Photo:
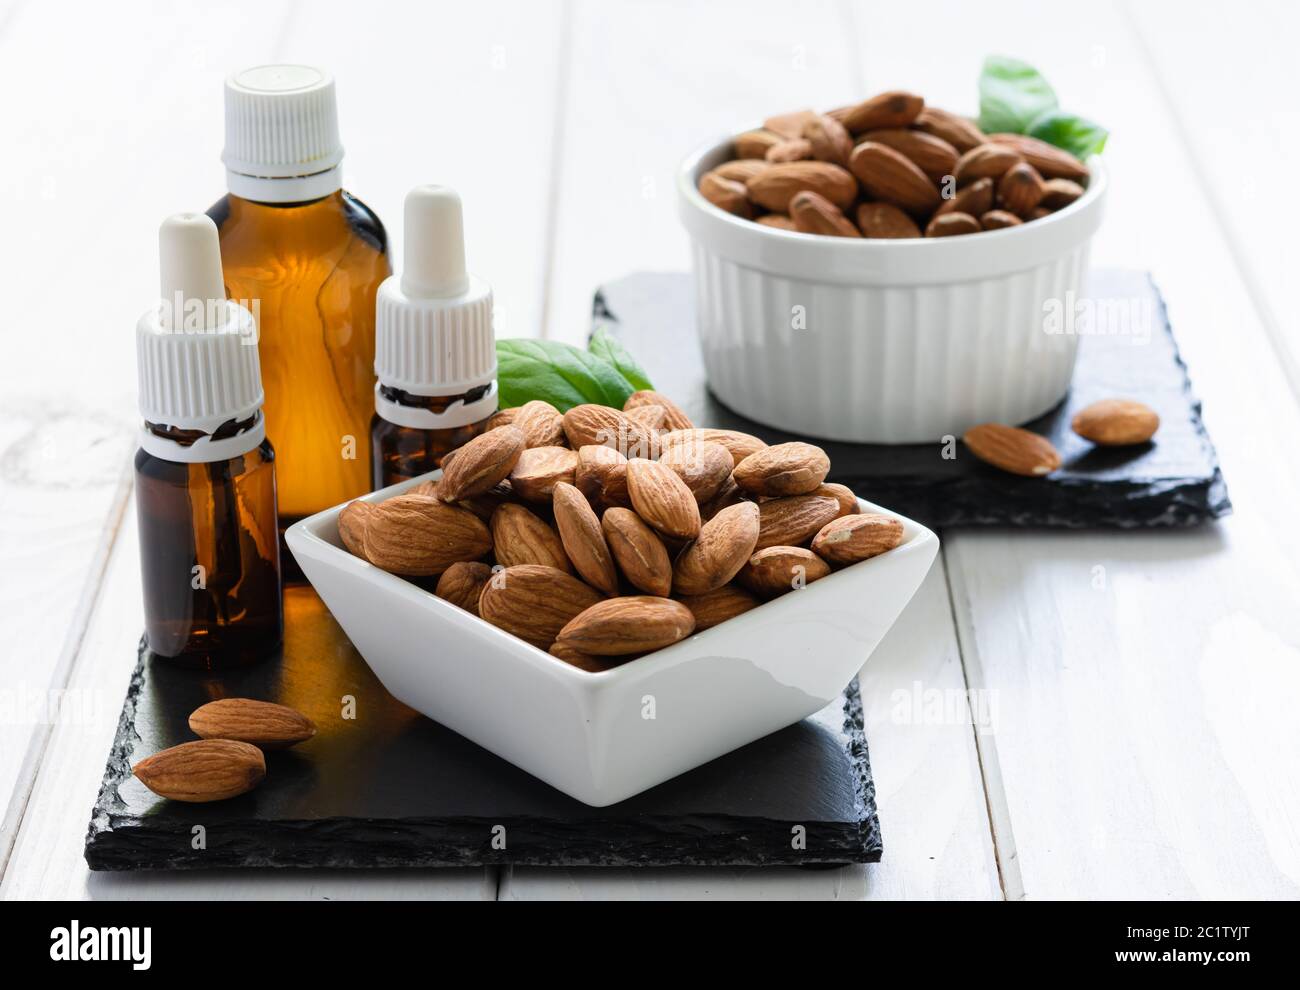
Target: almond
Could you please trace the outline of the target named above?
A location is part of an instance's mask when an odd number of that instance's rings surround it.
[[[485,430],[488,431],[500,428],[512,424],[519,411],[518,407],[513,408],[500,409],[490,417],[485,425]]]
[[[738,181],[721,177],[710,171],[702,177],[699,184],[699,191],[704,198],[713,205],[726,212],[747,219],[752,217],[753,209],[748,197],[747,188],[744,184]]]
[[[1013,214],[1004,210],[990,210],[980,216],[981,227],[985,230],[993,230],[1020,225],[1023,221]]]
[[[491,518],[491,530],[497,562],[506,567],[527,564],[543,565],[565,572],[572,572],[572,567],[561,538],[549,524],[522,505],[507,502],[498,508]]]
[[[768,445],[759,438],[742,432],[715,428],[697,428],[671,431],[660,438],[664,450],[677,444],[690,441],[701,442],[716,442],[727,448],[732,453],[733,463],[737,463],[756,451],[764,448]]]
[[[795,441],[767,447],[750,455],[734,467],[734,479],[741,489],[753,495],[770,496],[784,496],[810,493],[823,483],[830,468],[830,460],[821,448],[811,444]]]
[[[736,181],[743,184],[768,167],[768,163],[761,159],[738,159],[723,163],[706,173],[714,175],[720,178]]]
[[[490,522],[491,518],[497,507],[512,499],[515,495],[508,479],[500,482],[490,490],[480,495],[458,501],[456,505],[472,513],[486,523]]]
[[[773,213],[762,216],[757,219],[758,224],[765,226],[792,232],[798,232],[798,228],[790,217],[782,214]]]
[[[702,520],[706,521],[713,518],[718,512],[727,507],[747,500],[745,495],[735,483],[733,479],[729,473],[714,496],[700,506]]]
[[[371,504],[356,499],[339,511],[338,526],[340,537],[345,547],[354,555],[365,559],[364,542],[365,528],[373,508]]]
[[[812,540],[812,551],[831,564],[847,565],[876,556],[898,546],[902,542],[903,528],[900,520],[880,514],[869,513],[842,517],[827,523]]]
[[[482,562],[460,562],[452,565],[440,576],[435,589],[435,595],[476,616],[479,614],[478,605],[482,591],[492,576],[492,567]]]
[[[631,504],[627,489],[627,458],[613,448],[600,445],[587,445],[578,449],[574,484],[590,503],[604,507],[617,506],[627,507]]]
[[[730,451],[719,443],[708,441],[679,443],[669,448],[661,456],[659,462],[674,471],[686,484],[699,504],[704,504],[715,496],[731,474],[734,464]]]
[[[618,591],[618,577],[611,554],[602,531],[601,523],[587,500],[577,488],[567,483],[558,483],[552,495],[556,525],[565,552],[580,576],[589,584],[607,595],[616,595]]]
[[[767,149],[783,140],[779,134],[764,130],[755,130],[736,136],[734,143],[736,157],[740,159],[764,159]]]
[[[1107,399],[1095,402],[1076,413],[1072,420],[1072,430],[1080,436],[1101,446],[1121,446],[1147,443],[1158,429],[1160,420],[1156,412],[1144,404],[1133,400],[1121,399]]]
[[[406,490],[403,494],[422,495],[437,497],[438,479],[428,479]]]
[[[196,709],[188,718],[188,725],[195,734],[205,739],[224,739],[247,743],[265,749],[282,749],[311,738],[316,734],[316,728],[310,719],[293,708],[268,702],[242,698],[226,698],[210,702]]]
[[[812,158],[812,147],[810,142],[802,138],[782,140],[781,142],[767,149],[764,157],[767,162],[778,163],[801,161]]]
[[[835,483],[824,483],[814,490],[813,494],[829,496],[836,499],[839,505],[841,515],[857,514],[860,510],[859,502],[855,494],[846,485]]]
[[[826,524],[840,515],[840,504],[836,498],[826,495],[807,494],[777,498],[759,503],[760,517],[760,531],[756,551],[778,545],[797,546],[805,543]]]
[[[918,95],[902,91],[891,91],[882,93],[852,107],[844,109],[837,117],[849,132],[857,134],[876,129],[906,127],[916,120],[924,107],[924,100]]]
[[[853,148],[853,141],[845,127],[834,118],[826,115],[814,115],[804,123],[802,136],[810,143],[812,158],[846,168]]]
[[[582,404],[569,409],[563,416],[563,428],[574,450],[589,445],[603,445],[617,450],[629,458],[657,458],[659,454],[659,439],[656,433],[631,420],[619,410],[593,404]]]
[[[661,538],[631,510],[615,507],[607,510],[601,520],[602,528],[612,555],[626,579],[638,589],[652,595],[668,596],[672,580],[672,564]]]
[[[797,192],[814,191],[842,210],[848,208],[857,197],[858,187],[853,175],[839,166],[825,162],[813,161],[799,161],[772,165],[748,181],[747,188],[750,199],[766,209],[781,213],[787,212],[790,201]]]
[[[1024,157],[1011,147],[994,143],[987,143],[978,146],[963,154],[958,162],[954,173],[958,188],[982,178],[988,178],[997,181],[1011,168],[1025,161]]]
[[[763,124],[763,129],[781,136],[787,139],[794,139],[802,136],[808,122],[814,119],[818,116],[815,111],[808,109],[803,109],[773,116],[766,119]]]
[[[1084,195],[1085,191],[1083,186],[1071,180],[1063,178],[1054,178],[1043,182],[1043,195],[1041,201],[1041,205],[1051,210],[1060,209],[1072,203]]]
[[[886,203],[873,202],[860,204],[857,209],[856,218],[858,226],[866,238],[918,238],[922,236],[922,232],[913,219],[896,206]]]
[[[698,595],[712,591],[728,583],[741,569],[754,551],[759,531],[759,507],[753,503],[741,503],[722,510],[712,520],[702,525],[698,538],[678,557],[673,570],[673,593],[680,595]]]
[[[249,743],[220,739],[206,739],[181,744],[153,755],[132,766],[133,773],[149,790],[163,797],[179,801],[197,803],[222,800],[246,793],[256,787],[265,777],[265,759],[261,750]]]
[[[554,486],[560,482],[573,483],[577,461],[576,451],[563,447],[554,446],[530,448],[522,452],[509,476],[512,491],[519,498],[529,502],[550,503]]]
[[[553,643],[548,650],[550,655],[584,671],[597,673],[612,669],[635,658],[637,654],[614,657],[598,657],[563,645],[559,643]]]
[[[542,400],[533,400],[518,408],[513,424],[523,432],[526,447],[563,446],[568,442],[562,427],[562,415],[555,406]]]
[[[1031,214],[1041,201],[1044,194],[1044,183],[1039,173],[1028,162],[1021,162],[1007,171],[998,182],[997,191],[998,202],[1005,209],[1014,214],[1023,218]]]
[[[437,497],[447,502],[454,502],[486,492],[508,476],[525,448],[525,433],[518,425],[510,425],[480,434],[458,449],[456,457],[444,472],[437,489]]]
[[[939,237],[977,233],[983,229],[974,216],[961,212],[951,212],[935,216],[926,227],[925,237]]]
[[[982,131],[971,121],[958,115],[933,107],[925,106],[911,125],[919,130],[945,140],[961,154],[988,140]]]
[[[546,651],[563,627],[575,616],[602,599],[600,593],[566,572],[542,565],[525,564],[509,567],[495,572],[484,588],[479,603],[480,616],[486,621]]]
[[[790,214],[797,230],[804,233],[844,237],[861,238],[860,232],[833,203],[816,193],[809,191],[801,191],[790,200],[789,207]]]
[[[693,429],[693,424],[689,416],[672,400],[663,394],[653,390],[640,390],[633,393],[624,403],[623,411],[627,413],[641,405],[656,405],[662,407],[666,412],[663,428],[667,430]]]
[[[806,548],[787,546],[773,546],[758,551],[751,556],[739,573],[739,581],[753,592],[767,598],[772,598],[800,588],[830,574],[830,565]]]
[[[596,603],[570,621],[561,631],[556,640],[563,646],[596,656],[615,656],[656,650],[684,639],[694,630],[694,616],[686,606],[666,598],[647,596],[629,596]]]
[[[638,459],[628,461],[628,488],[633,508],[644,521],[661,534],[682,539],[692,539],[699,533],[701,524],[698,506],[692,493],[683,480],[670,468],[656,461]]]
[[[892,148],[872,141],[866,141],[856,146],[850,160],[850,170],[862,184],[865,191],[874,199],[889,202],[914,215],[927,215],[939,205],[940,197],[937,187],[915,164]]]
[[[964,213],[974,216],[979,216],[993,208],[995,196],[995,188],[993,179],[983,178],[970,183],[957,191],[955,195],[943,201],[935,213],[935,217],[952,212]]]
[[[641,405],[624,412],[628,418],[649,430],[658,430],[662,428],[667,415],[667,410],[661,405]]]
[[[1039,139],[1019,134],[996,133],[988,136],[989,142],[1013,149],[1046,178],[1062,178],[1081,182],[1089,177],[1088,168],[1077,158],[1063,149]]]
[[[492,549],[492,540],[485,524],[470,512],[447,504],[436,498],[416,495],[399,495],[374,505],[366,525],[364,543],[365,557],[374,565],[392,573],[405,576],[437,576],[453,563],[481,558]]]
[[[900,128],[867,131],[862,140],[883,144],[901,154],[914,164],[936,185],[942,182],[945,177],[954,173],[959,154],[955,147],[943,139],[921,131]]]
[[[1010,473],[1030,477],[1041,477],[1057,469],[1061,463],[1060,456],[1049,440],[1027,430],[989,422],[967,430],[963,439],[968,448],[978,459]]]
[[[687,596],[679,599],[692,613],[695,619],[695,632],[701,632],[746,612],[761,604],[759,600],[748,592],[733,585],[728,585],[701,595]]]

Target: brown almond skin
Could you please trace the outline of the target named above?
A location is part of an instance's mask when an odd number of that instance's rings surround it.
[[[1079,182],[1086,180],[1090,174],[1088,168],[1077,158],[1065,150],[1033,137],[1017,134],[995,133],[988,135],[988,142],[1010,147],[1037,169],[1040,174],[1047,178],[1064,178]]]
[[[588,501],[575,486],[560,482],[556,487],[553,496],[553,505],[556,524],[563,547],[574,568],[587,583],[611,597],[618,594],[618,575],[599,520]]]
[[[697,428],[672,431],[661,436],[662,447],[664,451],[677,444],[690,441],[720,443],[732,453],[733,463],[737,464],[755,451],[766,448],[767,444],[761,439],[742,432],[715,428]]]
[[[509,475],[525,449],[525,433],[518,426],[510,425],[478,435],[457,450],[457,455],[445,469],[436,491],[438,497],[446,502],[454,502],[487,492]]]
[[[773,598],[805,586],[830,574],[830,565],[810,550],[800,547],[774,546],[755,552],[738,574],[739,581],[756,594],[768,598]]]
[[[802,109],[771,116],[764,120],[763,125],[764,130],[777,134],[786,139],[790,140],[805,136],[804,131],[807,123],[818,116],[815,111],[808,109]]]
[[[567,441],[562,425],[562,415],[556,407],[543,400],[532,400],[517,409],[513,425],[523,432],[526,448],[553,446],[565,446]]]
[[[835,118],[825,115],[814,115],[804,123],[802,135],[810,143],[812,155],[815,159],[847,168],[849,159],[853,148],[853,141],[846,128]]]
[[[1041,175],[1025,161],[1010,168],[998,182],[997,197],[999,204],[1005,209],[1023,218],[1031,214],[1039,205],[1044,194],[1044,185]]]
[[[701,177],[698,188],[702,196],[711,204],[728,213],[750,220],[753,215],[753,207],[748,197],[747,189],[744,183],[722,177],[711,171]]]
[[[965,445],[978,459],[1007,472],[1027,477],[1043,477],[1060,467],[1061,461],[1059,454],[1048,439],[1026,430],[989,422],[967,430],[963,438]]]
[[[595,604],[569,622],[556,638],[563,647],[598,656],[616,656],[662,649],[689,636],[694,629],[694,616],[686,606],[670,599],[651,596],[630,596],[610,599]]]
[[[820,530],[812,542],[812,551],[832,565],[848,565],[876,556],[898,546],[902,542],[903,528],[900,520],[880,514],[868,513],[842,517],[832,521]]]
[[[696,624],[695,631],[701,632],[755,608],[762,603],[752,594],[732,583],[705,594],[683,597],[679,599],[694,615]]]
[[[798,546],[806,544],[825,524],[840,516],[840,503],[836,498],[824,495],[806,494],[772,499],[759,503],[760,517],[760,533],[755,549],[759,550],[778,545]]]
[[[958,188],[982,178],[988,178],[997,181],[1011,168],[1026,159],[1013,148],[993,143],[987,143],[976,147],[963,154],[959,160],[954,173]]]
[[[795,194],[789,204],[789,212],[798,232],[828,236],[860,238],[862,234],[833,203],[814,192],[805,190]]]
[[[225,739],[248,743],[266,750],[286,748],[313,737],[317,731],[313,721],[291,707],[268,702],[241,698],[226,698],[207,703],[194,711],[188,719],[188,725],[195,734],[204,739]]]
[[[835,498],[839,503],[841,515],[856,514],[861,510],[856,495],[846,485],[835,483],[824,483],[814,490],[813,494],[828,496]]]
[[[261,749],[248,743],[221,739],[205,739],[178,745],[153,755],[133,765],[133,773],[148,789],[162,797],[189,803],[203,803],[228,799],[251,791],[264,779],[266,771],[265,760]]]
[[[995,188],[993,179],[983,178],[974,181],[958,190],[954,196],[944,200],[934,214],[934,218],[952,212],[957,212],[978,216],[994,208],[995,199]]]
[[[399,495],[374,505],[366,526],[364,544],[366,559],[376,566],[395,574],[412,577],[430,577],[439,575],[453,563],[481,558],[492,549],[492,540],[486,525],[472,513],[429,496]]]
[[[665,450],[658,461],[679,475],[689,488],[699,504],[703,505],[716,496],[732,473],[734,462],[730,451],[719,443],[708,441],[679,443]]]
[[[765,209],[778,213],[786,213],[791,199],[798,192],[810,190],[823,196],[841,210],[847,209],[857,197],[858,185],[852,174],[837,165],[816,161],[799,161],[774,164],[747,182],[747,189],[750,200]]]
[[[1154,410],[1140,402],[1124,399],[1108,399],[1095,402],[1076,413],[1072,420],[1072,430],[1080,436],[1100,446],[1122,446],[1144,444],[1151,440],[1160,424],[1159,416]]]
[[[658,431],[663,428],[663,424],[667,416],[667,411],[664,406],[655,404],[645,404],[624,411],[628,418],[650,430]]]
[[[950,212],[934,217],[927,226],[925,236],[930,238],[962,235],[981,232],[982,228],[980,222],[973,216],[960,212]]]
[[[910,160],[889,146],[865,140],[854,148],[850,161],[850,170],[871,198],[892,203],[912,215],[923,217],[933,212],[940,204],[940,194],[936,185]]]
[[[555,485],[560,482],[573,483],[577,464],[577,452],[564,447],[552,446],[526,449],[522,452],[510,474],[509,479],[513,493],[524,501],[549,504]]]
[[[699,536],[677,559],[673,568],[673,593],[679,596],[699,595],[715,590],[731,581],[754,552],[759,532],[759,508],[757,504],[746,502],[726,508],[702,526]]]
[[[854,106],[844,109],[835,116],[851,134],[857,135],[870,130],[885,128],[907,127],[915,121],[925,106],[923,98],[918,95],[904,91],[890,91],[877,95]]]
[[[552,644],[548,651],[550,655],[567,663],[579,669],[592,673],[598,673],[613,669],[635,658],[635,655],[612,657],[600,657],[585,653],[557,642]]]
[[[702,520],[706,521],[713,518],[723,509],[747,500],[742,490],[736,485],[732,476],[729,473],[716,494],[709,500],[700,506]]]
[[[1008,211],[1000,210],[990,210],[980,215],[980,223],[984,230],[995,230],[1020,225],[1024,222],[1021,219]]]
[[[491,624],[543,650],[548,650],[561,629],[575,616],[602,599],[601,594],[570,574],[544,565],[523,564],[505,568],[494,573],[482,592],[479,603],[479,616]]]
[[[739,134],[733,140],[736,158],[741,159],[763,159],[768,149],[782,140],[781,136],[773,132],[762,129]]]
[[[642,458],[654,459],[659,456],[660,448],[658,434],[629,419],[622,411],[593,404],[581,404],[570,409],[563,415],[563,426],[571,447],[576,450],[589,445],[600,445],[614,448],[629,459]]]
[[[776,163],[807,160],[813,157],[811,143],[803,138],[795,138],[782,141],[768,149],[764,157],[767,162]]]
[[[514,407],[512,408],[500,409],[490,417],[484,427],[485,431],[491,431],[508,425],[512,425],[521,407]]]
[[[356,556],[365,560],[364,539],[366,525],[373,507],[368,503],[357,500],[345,506],[339,513],[338,522],[340,537],[345,547]]]
[[[492,567],[486,563],[472,561],[453,564],[440,576],[435,589],[435,595],[478,617],[478,603],[483,589],[492,576]]]
[[[548,523],[523,506],[515,503],[506,503],[497,508],[491,519],[491,529],[497,562],[506,567],[525,564],[545,565],[570,574],[573,569],[560,537]]]
[[[670,468],[656,461],[637,459],[628,462],[628,488],[633,508],[642,519],[658,532],[666,536],[692,540],[700,531],[701,523],[699,508],[691,491],[680,477]]]
[[[662,540],[637,514],[629,509],[615,507],[607,510],[601,520],[602,528],[612,555],[625,578],[638,589],[651,595],[665,597],[670,593],[673,575],[671,560]]]
[[[711,174],[721,178],[739,182],[743,184],[766,168],[768,163],[761,159],[736,159],[719,165],[706,174]]]
[[[1043,196],[1040,204],[1050,210],[1060,209],[1072,203],[1084,195],[1085,191],[1083,186],[1071,180],[1062,178],[1047,179],[1043,184]]]
[[[773,213],[762,216],[757,219],[757,223],[764,226],[791,232],[798,232],[798,228],[790,217],[782,214]]]
[[[573,483],[592,505],[607,508],[613,506],[629,507],[630,503],[627,488],[627,458],[613,448],[599,445],[587,445],[578,449]]]
[[[926,106],[922,110],[911,125],[917,129],[945,140],[961,154],[989,139],[972,121],[942,109]]]
[[[771,446],[750,455],[735,466],[733,478],[742,490],[754,495],[775,497],[810,493],[823,483],[830,469],[830,460],[821,448],[811,444],[796,441]]]
[[[953,174],[959,155],[955,147],[941,138],[921,131],[902,128],[872,130],[863,135],[863,140],[872,141],[889,146],[910,160],[933,182],[938,184],[947,176]]]
[[[673,400],[659,392],[652,390],[639,390],[631,394],[624,404],[623,411],[626,413],[640,406],[655,405],[662,407],[666,412],[662,427],[665,431],[671,431],[694,428],[689,416]]]
[[[873,202],[860,204],[857,208],[856,217],[858,227],[866,238],[891,239],[920,238],[923,232],[908,214],[890,203]]]

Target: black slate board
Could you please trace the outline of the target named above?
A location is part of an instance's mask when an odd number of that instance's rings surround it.
[[[141,651],[86,839],[85,859],[95,871],[232,867],[414,867],[498,864],[577,865],[826,865],[879,861],[882,848],[857,685],[816,715],[615,806],[599,809],[581,804],[396,701],[383,689],[310,587],[286,588],[286,643],[280,657],[219,677],[176,668]],[[132,777],[130,764],[161,749],[195,738],[186,726],[189,711],[219,697],[249,697],[289,704],[317,723],[318,736],[291,750],[267,755],[267,779],[249,795],[212,804],[185,804],[157,798]],[[343,697],[355,697],[356,719],[341,718]],[[495,826],[505,827],[506,849],[492,848]],[[207,848],[193,849],[194,827],[203,826]],[[806,830],[806,849],[793,848],[795,826]]]
[[[830,480],[846,484],[863,498],[904,512],[933,527],[988,525],[1145,528],[1193,526],[1229,514],[1231,503],[1172,332],[1163,300],[1148,274],[1121,270],[1094,270],[1085,297],[1097,300],[1115,299],[1151,315],[1149,338],[1135,346],[1133,336],[1082,336],[1072,390],[1057,408],[1023,426],[1050,438],[1062,455],[1063,467],[1046,479],[1022,479],[982,464],[958,443],[955,460],[942,458],[940,437],[928,445],[871,445],[824,441],[775,430],[733,413],[708,391],[696,335],[691,276],[680,273],[636,273],[602,287],[595,298],[593,326],[605,326],[629,348],[659,390],[675,399],[698,425],[737,429],[776,443],[799,439],[813,439],[828,452],[833,466]],[[1069,430],[1074,412],[1097,399],[1118,396],[1139,398],[1159,412],[1162,425],[1153,443],[1137,448],[1095,448]]]

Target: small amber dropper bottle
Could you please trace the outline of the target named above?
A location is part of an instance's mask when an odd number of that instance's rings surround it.
[[[479,434],[498,406],[492,292],[487,283],[465,272],[462,203],[453,189],[428,184],[414,188],[405,198],[404,271],[381,284],[376,306],[375,413],[371,426],[372,484],[377,489],[436,470],[442,457]]]
[[[134,465],[144,597],[146,645],[153,655],[188,666],[210,670],[251,662],[271,652],[282,639],[281,573],[277,527],[274,451],[265,436],[256,323],[250,311],[225,298],[216,226],[203,214],[178,214],[165,221],[160,230],[162,303],[142,316],[137,328],[139,405],[144,421]]]

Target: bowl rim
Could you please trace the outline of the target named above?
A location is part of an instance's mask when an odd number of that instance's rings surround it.
[[[337,516],[350,500],[293,523],[286,532],[286,542],[297,557],[299,545],[310,554],[337,554],[340,565],[423,608],[432,608],[454,622],[472,621],[480,632],[546,674],[570,679],[574,685],[588,687],[609,686],[627,678],[652,675],[684,660],[685,645],[723,639],[727,622],[695,633],[676,643],[604,671],[587,671],[554,656],[440,598],[411,581],[381,569],[322,536],[318,531],[326,527],[337,533]],[[902,514],[858,497],[859,511],[880,513],[899,520],[904,526],[904,541],[892,550],[841,569],[814,583],[818,584],[842,579],[845,574],[889,558],[926,552],[926,548],[939,542],[938,536],[926,526]],[[441,477],[441,470],[437,470],[358,497],[373,505],[400,494],[421,483]],[[794,609],[790,594],[766,601],[755,608]]]

